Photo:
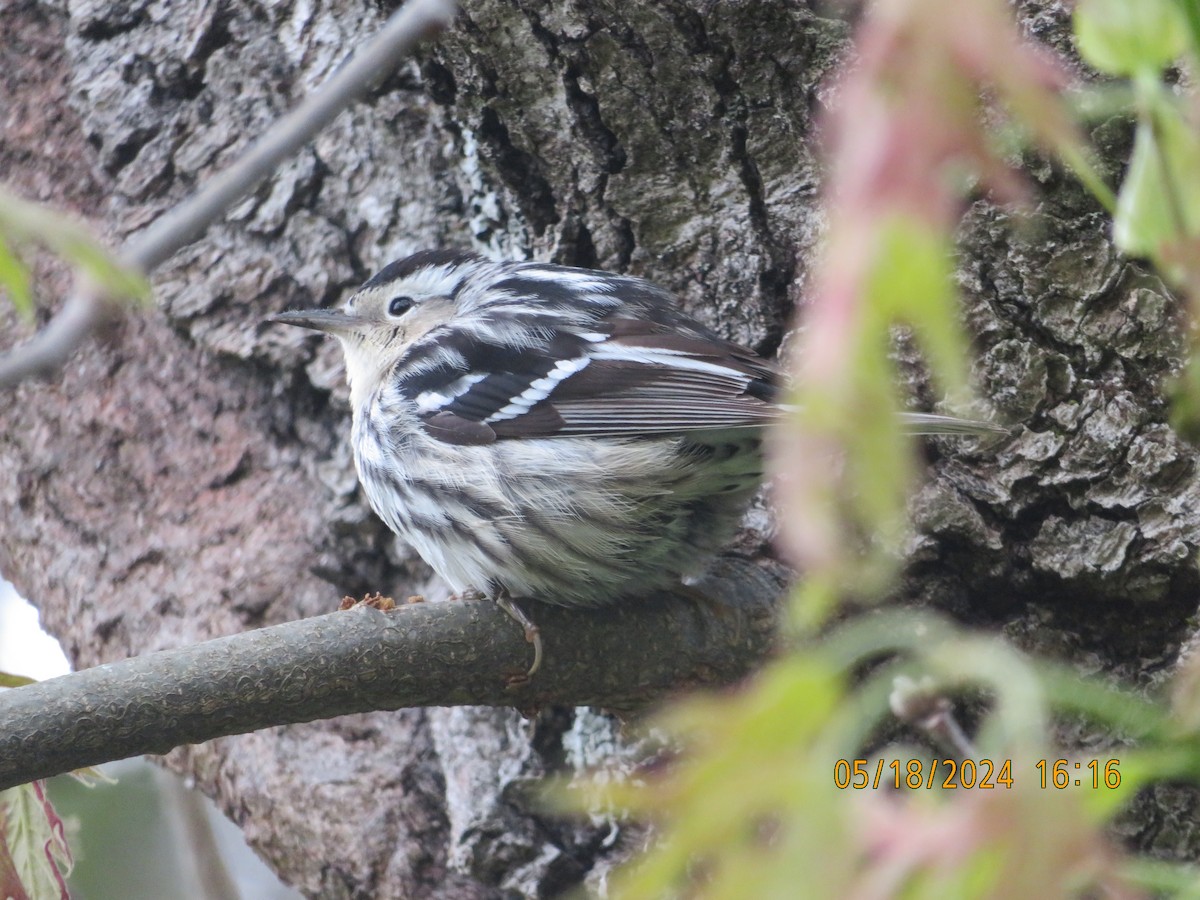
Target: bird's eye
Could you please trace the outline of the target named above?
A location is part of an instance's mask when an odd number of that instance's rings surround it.
[[[414,306],[414,299],[408,296],[398,296],[391,299],[388,306],[388,314],[395,317],[403,316],[406,313]]]

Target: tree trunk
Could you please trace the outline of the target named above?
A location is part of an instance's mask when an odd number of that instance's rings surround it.
[[[263,322],[273,311],[331,303],[387,261],[424,247],[454,245],[637,273],[677,291],[686,307],[722,333],[771,355],[783,341],[820,228],[814,114],[837,93],[828,80],[848,48],[848,26],[795,1],[754,3],[466,0],[453,29],[341,118],[265,186],[154,278],[156,308],[130,317],[76,356],[51,384],[25,384],[0,405],[1,570],[37,607],[78,667],[331,610],[343,594],[440,592],[427,571],[366,508],[349,459],[347,402],[337,347]],[[1167,428],[1160,384],[1182,355],[1175,303],[1156,278],[1112,250],[1108,222],[1072,180],[1030,159],[1044,199],[1028,224],[980,200],[963,226],[961,280],[979,353],[974,375],[1001,419],[1025,426],[986,453],[947,442],[930,447],[929,479],[913,504],[917,530],[902,596],[1008,632],[1019,645],[1145,685],[1171,671],[1197,605],[1198,484],[1193,452]],[[168,762],[216,799],[281,876],[312,896],[546,897],[583,882],[596,884],[641,841],[639,832],[612,821],[566,822],[540,812],[531,788],[545,773],[636,766],[640,749],[609,716],[590,710],[550,709],[527,721],[514,710],[461,708],[362,715],[222,739],[173,751]],[[6,30],[0,167],[23,193],[87,215],[115,245],[235,158],[264,127],[330,74],[382,21],[373,2],[163,4],[0,0]],[[1031,0],[1021,10],[1030,33],[1068,49],[1066,13]],[[1167,847],[1148,808],[1140,844],[1172,854],[1196,841],[1192,824],[1175,825]],[[1105,122],[1094,133],[1116,172],[1127,151],[1128,128]],[[762,508],[749,515],[741,549],[764,553]],[[905,364],[911,390],[924,394],[919,364]]]

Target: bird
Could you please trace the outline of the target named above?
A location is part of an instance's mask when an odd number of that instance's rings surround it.
[[[576,609],[639,602],[695,573],[731,538],[763,478],[762,430],[785,413],[781,368],[750,349],[723,338],[680,309],[672,293],[639,277],[538,262],[493,260],[465,250],[434,248],[392,262],[366,281],[341,307],[288,311],[272,320],[337,337],[343,350],[352,411],[351,442],[358,477],[371,507],[456,593],[474,589],[491,597],[523,626],[535,654],[529,677],[541,666],[542,648],[537,626],[516,601],[532,600]],[[917,434],[977,434],[994,426],[948,416],[903,412],[904,425]]]

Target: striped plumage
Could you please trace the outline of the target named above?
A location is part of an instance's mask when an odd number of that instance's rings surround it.
[[[353,411],[353,451],[360,479],[375,512],[451,585],[570,606],[596,606],[644,596],[691,573],[729,538],[761,480],[760,427],[776,416],[777,369],[751,351],[724,340],[675,308],[671,294],[641,279],[537,263],[497,262],[457,251],[426,251],[388,265],[338,309],[285,313],[278,320],[333,333],[344,347]],[[912,416],[916,431],[972,431],[972,423],[936,416]]]

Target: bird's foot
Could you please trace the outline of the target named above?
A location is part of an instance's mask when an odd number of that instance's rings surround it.
[[[507,591],[501,590],[497,595],[495,602],[513,619],[523,627],[526,641],[533,645],[533,662],[526,674],[509,681],[509,688],[519,687],[528,682],[541,666],[543,656],[540,629],[516,603]]]

